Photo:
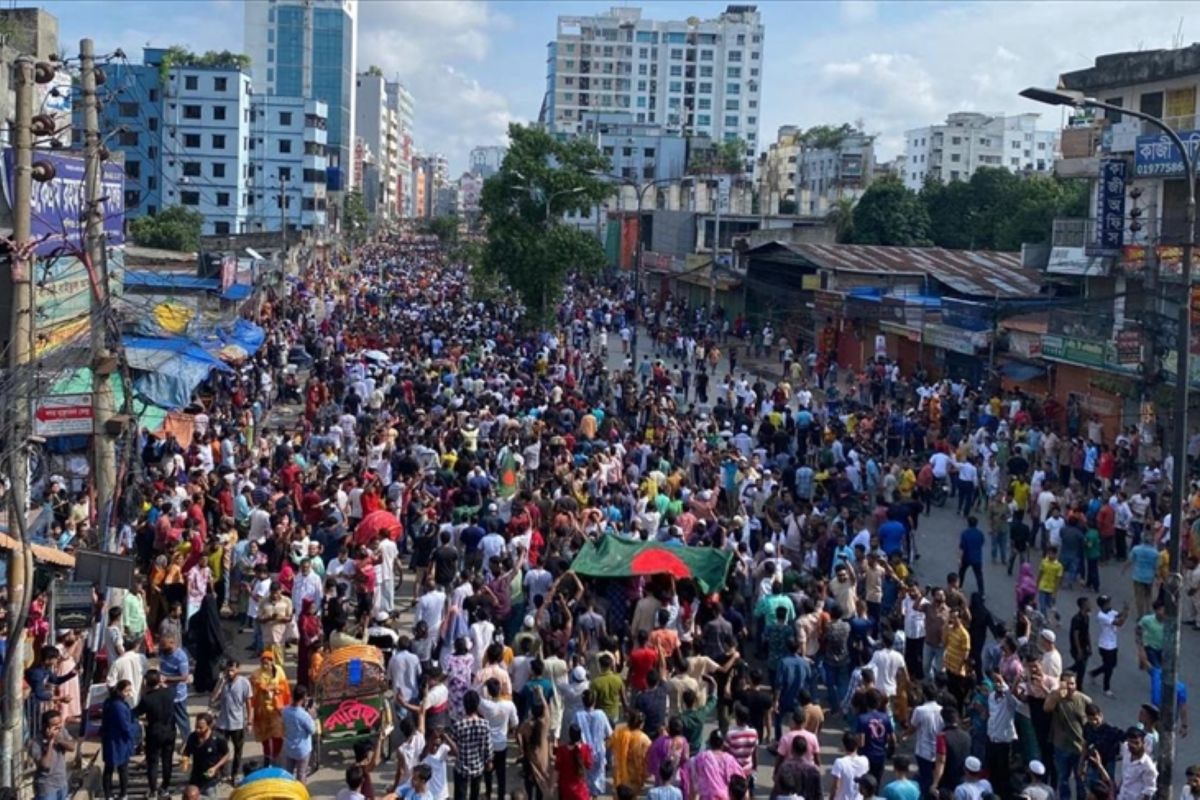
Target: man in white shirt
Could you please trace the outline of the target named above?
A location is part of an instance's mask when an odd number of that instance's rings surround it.
[[[876,680],[876,687],[890,699],[896,696],[899,675],[905,671],[905,664],[903,656],[894,649],[895,636],[892,631],[886,629],[882,630],[882,646],[876,650],[867,666],[873,670]]]
[[[487,797],[506,797],[507,781],[507,761],[508,743],[510,730],[515,730],[519,723],[516,707],[512,700],[502,698],[500,682],[497,678],[489,678],[484,685],[485,698],[481,698],[479,713],[488,723],[491,736],[491,748],[492,756],[491,769],[486,771],[484,777]],[[495,781],[497,792],[493,793],[493,781]]]
[[[1127,730],[1125,745],[1121,751],[1121,772],[1120,786],[1115,800],[1144,800],[1155,797],[1158,776],[1155,762],[1146,751],[1145,736],[1143,729],[1131,727]]]
[[[396,569],[399,556],[397,544],[390,538],[384,535],[378,542],[376,549],[379,562],[378,569],[379,610],[391,614],[395,607]]]
[[[418,598],[414,611],[414,622],[425,621],[431,636],[439,636],[446,607],[446,593],[435,585],[431,574],[426,579],[422,595]]]
[[[868,773],[870,764],[866,757],[858,753],[859,735],[855,733],[845,732],[842,742],[846,754],[835,760],[830,771],[832,779],[830,794],[831,800],[856,800],[861,797],[857,783],[858,779]]]
[[[251,542],[254,542],[261,546],[266,540],[271,532],[270,514],[265,505],[263,504],[251,511],[249,518],[249,524],[248,537]]]

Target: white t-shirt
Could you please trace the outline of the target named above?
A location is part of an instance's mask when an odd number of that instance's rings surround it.
[[[842,756],[834,761],[830,773],[834,777],[838,779],[838,791],[832,796],[830,800],[855,800],[859,795],[856,780],[869,772],[869,762],[865,756],[856,754]]]
[[[1047,532],[1049,546],[1059,547],[1061,544],[1061,532],[1065,525],[1065,521],[1060,517],[1052,517],[1045,520],[1044,525]]]
[[[1098,627],[1097,647],[1101,650],[1116,650],[1118,646],[1118,630],[1114,622],[1120,614],[1116,611],[1111,609],[1107,611],[1097,610],[1096,615]]]
[[[491,741],[493,752],[503,751],[507,747],[509,730],[516,727],[519,723],[515,706],[511,700],[495,700],[481,699],[479,712],[481,716],[488,722],[491,733]]]
[[[379,575],[382,582],[394,581],[395,577],[395,563],[398,556],[398,549],[395,543],[391,539],[385,538],[378,543],[378,552],[380,556],[379,571]]]
[[[438,636],[441,626],[446,603],[446,596],[443,591],[435,589],[424,594],[418,599],[414,613],[415,621],[425,621],[431,636]]]
[[[427,790],[434,800],[445,800],[449,797],[447,775],[447,759],[450,749],[447,744],[440,744],[436,751],[425,756],[420,762],[429,765],[432,773],[430,779],[427,783]]]
[[[874,672],[878,689],[890,698],[897,693],[897,678],[899,671],[905,667],[904,657],[894,649],[886,648],[877,650],[873,655],[868,665]]]
[[[271,580],[269,577],[264,579],[253,581],[251,588],[251,594],[248,601],[247,612],[247,616],[251,619],[258,619],[260,603],[267,598],[270,592]]]
[[[947,454],[938,452],[932,455],[929,462],[933,468],[933,473],[936,478],[946,478],[949,466],[952,460]]]

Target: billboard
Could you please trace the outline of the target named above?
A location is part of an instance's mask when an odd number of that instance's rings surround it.
[[[49,161],[55,168],[55,178],[44,183],[34,182],[32,194],[32,236],[38,243],[36,251],[37,256],[48,256],[68,252],[82,253],[84,249],[85,203],[84,178],[84,160],[81,154],[39,149],[34,155],[34,161]],[[102,212],[104,220],[104,232],[108,246],[124,245],[124,171],[118,164],[105,162],[102,172]],[[13,204],[14,154],[10,147],[4,151],[3,161],[5,198],[10,210]]]
[[[1136,177],[1184,177],[1185,169],[1182,154],[1167,135],[1161,133],[1136,137],[1134,173]],[[1178,135],[1188,151],[1194,164],[1200,153],[1200,131],[1180,131]]]

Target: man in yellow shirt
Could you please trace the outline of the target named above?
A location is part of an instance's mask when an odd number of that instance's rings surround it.
[[[640,796],[644,784],[647,778],[646,771],[647,754],[652,742],[642,729],[644,718],[640,711],[632,710],[629,714],[626,722],[615,729],[610,739],[609,748],[613,758],[613,777],[615,786],[626,785],[633,789],[636,796]]]
[[[966,698],[971,688],[970,653],[970,635],[962,620],[960,610],[951,607],[946,628],[943,635],[944,648],[943,663],[946,672],[950,690],[962,701]]]
[[[913,489],[916,483],[916,476],[910,465],[906,462],[898,480],[898,490],[902,499],[907,500],[911,499]]]
[[[1058,559],[1058,547],[1050,546],[1041,562],[1038,577],[1038,598],[1039,610],[1048,620],[1052,611],[1056,624],[1059,618],[1056,608],[1057,595],[1064,572],[1064,566]]]

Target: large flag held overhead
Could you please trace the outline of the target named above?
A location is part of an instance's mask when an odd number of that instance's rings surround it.
[[[674,546],[653,542],[628,541],[612,535],[606,535],[597,542],[588,542],[574,560],[570,569],[580,575],[609,578],[644,576],[665,573],[681,578],[694,578],[705,593],[718,591],[723,587],[732,557],[732,552],[706,547]]]

